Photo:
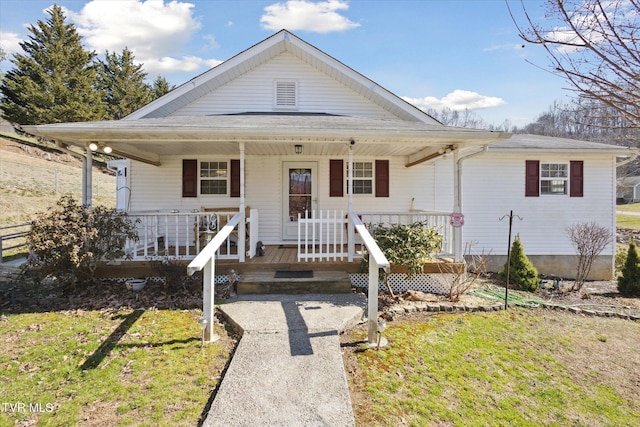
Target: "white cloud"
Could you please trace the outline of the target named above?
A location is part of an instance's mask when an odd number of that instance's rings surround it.
[[[144,70],[150,74],[195,71],[201,67],[210,63],[219,63],[220,61],[189,56],[183,56],[185,46],[201,27],[201,23],[193,15],[193,4],[174,0],[166,3],[162,0],[120,0],[116,2],[93,0],[86,4],[78,14],[65,9],[65,13],[74,23],[89,49],[94,50],[101,55],[107,50],[120,53],[126,46],[134,53],[136,62],[144,63]]]
[[[0,32],[0,46],[4,51],[7,55],[7,58],[11,57],[12,54],[22,52],[22,49],[19,44],[22,40],[20,38],[18,34],[9,32]]]
[[[438,110],[446,108],[453,110],[462,110],[469,109],[469,110],[498,107],[506,104],[506,101],[497,97],[484,96],[474,92],[462,90],[454,90],[454,91],[439,99],[435,97],[414,98],[408,97],[401,97],[406,101],[421,109],[425,110],[431,108]]]
[[[337,0],[330,0],[318,2],[314,2],[306,0],[289,0],[284,3],[275,3],[264,8],[264,13],[260,20],[262,27],[269,30],[278,31],[282,29],[293,30],[302,30],[320,33],[326,33],[340,31],[344,31],[361,26],[338,13],[349,8],[348,2]]]
[[[222,61],[213,59],[207,60],[193,56],[184,56],[180,58],[165,57],[148,59],[144,62],[144,70],[153,70],[158,73],[163,74],[170,73],[178,70],[182,72],[195,72],[204,68],[211,68],[221,63]]]

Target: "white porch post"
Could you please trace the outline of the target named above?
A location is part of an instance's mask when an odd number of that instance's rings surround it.
[[[353,177],[353,147],[354,143],[352,140],[349,146],[348,159],[348,176],[347,183],[348,205],[348,261],[353,262],[355,251],[355,235],[353,221],[349,216],[353,211],[352,181]]]
[[[215,307],[214,303],[215,279],[214,263],[210,259],[204,267],[203,278],[203,317],[206,321],[203,333],[203,341],[208,342],[218,341],[219,337],[214,331],[214,311]]]
[[[90,208],[92,207],[92,152],[87,146],[85,157],[83,161],[82,186],[82,191],[83,205]]]
[[[453,214],[461,214],[461,200],[462,194],[459,155],[459,149],[453,149],[453,161],[454,175],[453,179],[454,189],[453,187],[454,195],[454,203]],[[454,260],[457,262],[461,262],[463,258],[462,231],[462,227],[458,226],[453,227],[453,244]]]
[[[240,204],[239,211],[244,214],[245,212],[245,146],[244,142],[239,142],[240,158]],[[245,262],[246,250],[245,246],[246,242],[246,226],[247,218],[245,217],[238,226],[238,250],[239,262]]]

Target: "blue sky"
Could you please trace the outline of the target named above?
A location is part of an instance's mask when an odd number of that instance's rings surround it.
[[[69,22],[73,22],[84,37],[85,47],[102,55],[106,50],[120,52],[127,45],[152,79],[160,73],[177,86],[284,28],[421,108],[470,109],[488,123],[500,126],[506,119],[511,125],[522,126],[533,121],[555,101],[566,101],[570,95],[563,80],[549,73],[544,49],[530,44],[523,47],[504,0],[322,0],[272,1],[156,0],[58,0],[57,4],[64,8]],[[54,2],[37,0],[0,0],[0,46],[10,54],[20,50],[18,43],[29,35],[27,26],[49,18],[45,11]],[[526,9],[534,19],[543,19],[543,1],[525,0]],[[525,22],[519,0],[509,0],[519,22]],[[8,60],[0,64],[3,72],[12,67]]]

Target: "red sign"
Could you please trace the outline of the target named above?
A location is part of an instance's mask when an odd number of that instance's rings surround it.
[[[450,224],[454,227],[460,227],[464,225],[464,215],[461,213],[452,213],[450,216]]]

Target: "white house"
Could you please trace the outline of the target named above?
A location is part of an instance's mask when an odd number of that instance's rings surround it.
[[[618,201],[621,201],[625,203],[634,203],[640,200],[640,176],[628,176],[618,180]]]
[[[506,253],[508,224],[498,219],[512,211],[523,218],[513,224],[529,256],[542,272],[570,277],[574,272],[575,256],[564,229],[573,223],[593,221],[615,231],[616,159],[636,155],[625,147],[445,126],[351,68],[283,29],[119,121],[50,124],[24,127],[28,132],[57,140],[60,146],[81,148],[91,161],[91,148],[109,147],[125,160],[111,162],[119,171],[118,206],[142,217],[141,242],[131,253],[143,259],[166,253],[185,258],[194,257],[208,239],[236,212],[242,212],[248,227],[240,227],[222,255],[240,258],[257,255],[257,240],[266,245],[298,244],[300,260],[324,257],[354,257],[353,244],[359,237],[348,238],[346,214],[358,215],[364,223],[425,220],[441,229],[446,238],[441,253],[461,260],[465,246],[472,242],[473,251],[491,253],[495,270],[501,267]],[[594,267],[592,278],[611,278],[615,251],[613,239]]]

